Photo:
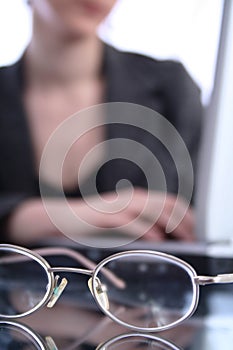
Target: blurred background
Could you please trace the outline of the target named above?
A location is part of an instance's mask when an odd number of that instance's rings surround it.
[[[200,163],[199,191],[197,215],[199,226],[199,236],[211,239],[231,238],[233,231],[232,209],[233,205],[233,162],[231,152],[233,148],[233,52],[233,0],[119,0],[111,14],[98,30],[101,38],[119,49],[146,54],[157,59],[172,59],[181,61],[202,90],[202,100],[206,110],[204,135]],[[0,66],[11,64],[17,60],[21,55],[30,38],[31,32],[31,20],[30,7],[26,0],[0,0]]]

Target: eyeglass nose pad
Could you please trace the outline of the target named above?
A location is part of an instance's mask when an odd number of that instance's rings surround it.
[[[58,350],[58,349],[53,339],[51,338],[53,337],[47,336],[45,338],[48,348],[48,350]]]
[[[94,287],[96,292],[97,292],[96,296],[98,300],[99,303],[104,309],[109,310],[109,302],[107,293],[107,289],[106,285],[102,284],[98,277],[94,281]],[[92,294],[93,295],[94,295],[92,285],[93,278],[91,277],[88,281],[88,286]]]
[[[53,293],[50,299],[50,300],[47,305],[48,308],[52,308],[55,304],[64,290],[68,282],[66,278],[62,278],[62,279],[59,285],[58,283],[58,279],[59,281],[60,276],[56,275],[55,278],[55,285],[53,291]]]

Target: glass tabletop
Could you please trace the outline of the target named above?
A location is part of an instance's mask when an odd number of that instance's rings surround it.
[[[104,350],[111,349],[155,349],[166,350],[170,349],[197,350],[203,350],[232,349],[233,337],[233,284],[204,286],[200,291],[200,299],[198,309],[192,317],[176,328],[158,333],[135,333],[124,327],[115,323],[99,311],[92,300],[85,291],[86,286],[80,286],[78,276],[70,274],[69,278],[69,286],[57,303],[52,309],[48,309],[46,306],[36,313],[18,320],[0,320],[0,350],[33,350],[37,349],[52,350],[99,349]],[[179,257],[190,263],[200,274],[213,274],[233,272],[233,258],[221,258],[184,254]],[[86,251],[85,254],[93,257],[94,253]],[[102,257],[98,251],[98,261]],[[132,310],[132,316],[136,310]],[[174,297],[171,292],[171,298]]]

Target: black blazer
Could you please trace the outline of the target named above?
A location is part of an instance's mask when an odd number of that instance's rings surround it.
[[[160,61],[137,54],[122,52],[106,45],[104,67],[103,67],[106,79],[106,102],[128,102],[145,106],[157,111],[168,119],[175,127],[182,137],[190,153],[195,171],[201,132],[202,108],[199,89],[181,64],[173,61]],[[32,150],[30,137],[24,109],[22,102],[22,92],[24,88],[23,57],[16,64],[0,69],[0,158],[1,162],[0,169],[0,223],[4,223],[4,220],[19,203],[26,198],[39,196],[38,178],[34,171]],[[146,133],[133,127],[110,125],[107,131],[108,138],[124,137],[133,139],[147,146],[155,153],[165,172],[168,191],[176,194],[177,188],[177,178],[176,169],[170,156],[159,142],[153,139]],[[146,187],[147,183],[144,175],[136,165],[119,158],[105,165],[97,177],[97,186],[99,191],[107,191],[115,188],[116,182],[122,178],[128,178],[134,185]],[[77,192],[71,195],[80,196]]]

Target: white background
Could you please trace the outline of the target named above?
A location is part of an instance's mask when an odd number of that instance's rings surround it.
[[[192,76],[202,89],[203,93],[203,101],[207,104],[212,89],[218,43],[223,0],[118,0],[117,4],[105,25],[101,28],[100,35],[107,41],[119,48],[130,51],[141,52],[160,59],[172,58],[180,60],[186,67]],[[31,32],[31,26],[30,9],[25,0],[0,0],[0,65],[8,64],[15,61],[22,52],[30,38]]]

